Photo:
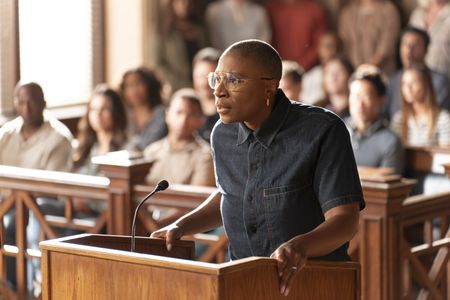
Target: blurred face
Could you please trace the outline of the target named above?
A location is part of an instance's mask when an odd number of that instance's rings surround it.
[[[244,59],[236,53],[229,52],[220,58],[216,72],[222,78],[214,90],[215,101],[217,109],[221,119],[225,123],[244,122],[250,129],[254,129],[258,128],[268,115],[270,113],[266,105],[266,99],[268,98],[271,87],[270,83],[273,85],[275,81],[263,80],[259,78],[267,76],[261,66],[250,59]],[[232,75],[235,80],[233,85],[229,84],[227,89],[226,78],[231,78],[227,73]],[[249,78],[252,80],[246,80],[242,78]]]
[[[358,80],[352,82],[350,86],[350,98],[349,96],[350,113],[352,118],[356,123],[365,124],[369,124],[374,122],[378,119],[380,110],[382,106],[384,97],[378,95],[375,89],[371,83],[365,80]]]
[[[407,103],[412,103],[416,102],[419,103],[425,101],[426,93],[426,89],[425,84],[421,77],[419,73],[413,70],[408,70],[403,73],[401,84],[401,91],[404,98]]]
[[[125,77],[124,82],[124,97],[128,104],[132,106],[141,105],[147,103],[147,99],[148,95],[147,87],[144,81],[139,75],[134,73],[130,73]]]
[[[338,51],[337,46],[337,41],[335,36],[331,34],[326,34],[321,37],[321,38],[319,42],[318,55],[319,53],[320,60],[324,63],[328,62],[337,52]]]
[[[113,118],[112,107],[110,100],[106,96],[102,95],[95,95],[90,102],[89,106],[89,110],[88,117],[89,123],[93,130],[97,132],[101,131],[105,131],[107,132],[112,131],[113,127],[113,122],[114,122]]]
[[[348,89],[348,85],[349,75],[346,70],[341,64],[338,60],[332,60],[327,63],[324,70],[324,83],[325,91],[331,95],[336,94],[345,93]]]
[[[172,101],[166,115],[166,122],[169,130],[169,134],[175,136],[180,139],[187,138],[191,138],[193,134],[197,129],[201,127],[204,122],[204,118],[200,112],[199,107],[190,101],[183,98],[177,98]]]
[[[25,126],[38,127],[42,124],[43,120],[43,111],[45,107],[45,102],[40,93],[33,88],[29,86],[25,86],[20,88],[15,99],[15,108],[19,116],[21,116],[23,120]]]
[[[180,19],[187,19],[189,15],[191,7],[190,8],[191,3],[190,5],[191,0],[173,0],[172,5],[175,16]]]
[[[425,58],[426,53],[426,49],[425,44],[423,40],[419,35],[414,33],[409,32],[404,34],[401,40],[400,51],[400,57],[404,68],[410,67],[414,63],[423,63]]]
[[[280,81],[280,87],[286,95],[290,100],[299,101],[300,95],[302,89],[302,85],[301,82],[295,82],[289,77],[282,77]]]
[[[193,73],[193,85],[196,92],[201,99],[210,99],[214,100],[213,90],[209,87],[207,78],[208,74],[216,69],[216,65],[212,63],[204,61],[200,61],[194,66]]]

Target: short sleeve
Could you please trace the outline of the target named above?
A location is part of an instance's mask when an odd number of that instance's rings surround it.
[[[439,115],[439,117],[436,125],[437,127],[438,136],[438,140],[439,146],[449,146],[450,144],[450,114],[447,110],[442,110]]]
[[[353,152],[351,145],[349,134],[344,124],[341,120],[335,120],[327,129],[320,140],[318,147],[318,154],[316,168],[314,176],[314,190],[322,209],[323,213],[337,206],[359,202],[362,210],[365,205],[362,193],[361,185]]]

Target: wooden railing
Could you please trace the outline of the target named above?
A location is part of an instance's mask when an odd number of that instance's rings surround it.
[[[447,246],[447,233],[443,228],[434,240],[430,230],[434,221],[439,219],[442,228],[447,226],[446,218],[450,216],[450,209],[446,203],[450,203],[449,194],[423,197],[407,197],[415,181],[401,178],[385,170],[381,172],[370,170],[362,176],[363,190],[367,206],[362,214],[360,228],[357,236],[352,240],[350,252],[361,261],[362,270],[362,291],[364,299],[397,299],[411,296],[412,286],[424,288],[420,295],[431,295],[439,298],[438,293],[445,294],[442,283],[447,277],[444,266],[447,261],[446,255],[442,254]],[[104,232],[112,234],[129,234],[135,203],[153,189],[143,183],[150,164],[141,160],[125,160],[109,157],[96,159],[103,177],[78,175],[65,173],[31,170],[0,166],[0,190],[8,190],[9,194],[0,205],[0,217],[4,216],[9,209],[15,206],[17,218],[17,243],[12,248],[2,244],[0,255],[0,281],[6,278],[4,261],[6,256],[13,256],[17,258],[17,286],[19,298],[23,298],[26,293],[26,258],[40,256],[37,252],[26,249],[26,227],[29,211],[36,215],[43,231],[43,238],[52,238],[57,236],[53,226],[65,226],[89,232]],[[215,189],[172,185],[168,190],[159,193],[149,200],[149,205],[177,208],[181,211],[187,211],[195,207]],[[83,222],[76,219],[72,203],[75,199],[87,199],[106,203],[106,209],[93,223]],[[207,261],[221,261],[227,244],[226,235],[215,237],[200,235],[195,236],[196,240],[209,243],[211,247],[201,259]],[[56,198],[67,203],[63,218],[50,218],[41,213],[35,201],[37,197]],[[140,220],[148,233],[164,225],[152,219],[145,209],[140,215]],[[430,253],[435,253],[435,259],[441,263],[433,264],[428,260],[419,265]],[[411,240],[411,233],[416,233],[416,240]],[[429,266],[435,266],[430,271],[424,272]],[[411,278],[417,282],[413,286]]]
[[[449,225],[448,219],[450,215],[450,192],[432,195],[407,197],[415,181],[392,176],[379,177],[362,178],[363,191],[367,207],[362,211],[359,230],[357,236],[351,241],[350,254],[361,262],[362,288],[363,299],[449,299],[450,295],[447,287],[449,260],[448,248],[450,244]]]
[[[431,173],[444,174],[445,170],[444,165],[450,162],[450,147],[414,147],[410,146],[406,148],[406,171],[420,172]]]

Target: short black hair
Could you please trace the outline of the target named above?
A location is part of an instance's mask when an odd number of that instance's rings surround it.
[[[124,97],[125,82],[127,77],[133,74],[137,75],[143,82],[147,89],[147,99],[148,106],[152,109],[159,105],[163,104],[163,91],[164,81],[160,73],[155,70],[144,67],[140,67],[128,70],[123,74],[122,79],[120,87],[123,99]]]
[[[168,106],[167,110],[170,109],[172,102],[178,99],[182,99],[188,101],[196,107],[197,107],[199,115],[203,117],[203,111],[200,100],[199,96],[197,94],[194,89],[190,88],[182,88],[175,92],[172,96]]]
[[[220,57],[221,53],[220,51],[212,47],[207,47],[199,50],[195,55],[193,59],[193,66],[200,62],[206,62],[217,65]]]
[[[293,82],[297,83],[301,83],[303,78],[304,70],[297,62],[289,60],[283,60],[282,63],[282,77],[290,78]]]
[[[276,49],[268,43],[261,40],[254,39],[250,39],[237,42],[228,47],[224,52],[222,56],[229,53],[236,53],[244,57],[249,58],[258,63],[267,71],[267,74],[262,74],[265,76],[269,76],[275,79],[280,80],[282,75],[282,61],[280,56]]]
[[[386,96],[386,85],[381,72],[378,67],[372,65],[364,64],[359,66],[357,70],[353,73],[349,81],[350,84],[355,81],[366,81],[370,83],[374,87],[376,91],[379,96]]]
[[[413,33],[419,35],[422,39],[426,48],[428,48],[430,42],[430,38],[429,34],[425,31],[416,27],[411,26],[407,26],[402,32],[401,35],[401,39],[407,33]]]
[[[15,88],[14,95],[16,97],[18,97],[19,92],[22,88],[26,88],[30,89],[39,100],[44,101],[45,101],[43,89],[42,88],[38,83],[34,82],[28,82],[24,83],[19,81],[16,86]]]

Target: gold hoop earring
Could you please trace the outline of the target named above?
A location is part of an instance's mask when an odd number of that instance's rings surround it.
[[[266,101],[266,104],[268,108],[270,105],[269,96]]]

